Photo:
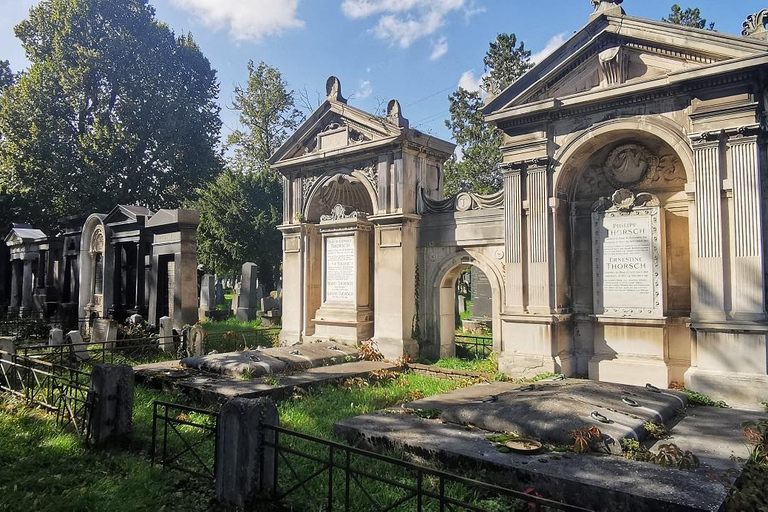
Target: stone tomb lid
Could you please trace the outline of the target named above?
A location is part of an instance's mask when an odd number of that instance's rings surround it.
[[[484,396],[477,396],[454,402],[435,403],[433,407],[420,401],[418,408],[432,408],[441,410],[441,419],[446,422],[463,425],[473,425],[484,430],[495,432],[509,432],[555,444],[573,444],[569,432],[585,427],[597,426],[606,437],[606,446],[612,453],[621,453],[621,438],[633,438],[641,441],[648,436],[642,424],[649,422],[668,423],[687,407],[687,399],[683,393],[667,390],[655,392],[640,387],[589,381],[560,381],[517,386],[512,389],[502,387]],[[612,422],[604,424],[591,416],[595,411]]]

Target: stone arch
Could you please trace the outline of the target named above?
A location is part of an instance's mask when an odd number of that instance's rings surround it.
[[[79,302],[79,317],[91,317],[92,310],[88,307],[92,300],[94,263],[92,252],[101,250],[102,257],[102,281],[103,285],[102,298],[102,309],[105,304],[111,304],[112,294],[111,279],[109,273],[110,266],[107,262],[111,261],[113,248],[110,242],[111,238],[111,229],[103,223],[104,215],[100,214],[92,214],[85,221],[80,242],[79,263],[80,271]]]
[[[375,214],[378,201],[375,188],[365,173],[359,170],[351,170],[347,168],[341,168],[318,179],[309,192],[304,206],[303,215],[307,222],[318,223],[321,215],[329,213],[331,208],[336,204],[342,204],[346,206],[351,206],[358,210],[371,215]]]
[[[578,171],[573,164],[579,155],[591,153],[590,149],[597,147],[619,134],[626,134],[628,139],[631,135],[659,139],[680,159],[688,182],[694,182],[694,158],[690,143],[682,128],[671,121],[662,118],[640,117],[609,120],[595,125],[567,139],[555,154],[553,167],[554,175],[554,189],[559,196],[570,189]]]
[[[503,309],[504,287],[504,281],[500,271],[488,258],[479,251],[468,249],[463,249],[449,255],[434,266],[435,271],[431,272],[429,305],[428,309],[432,317],[430,323],[435,327],[432,342],[439,342],[439,357],[450,357],[455,354],[454,333],[455,329],[454,324],[455,285],[459,274],[465,269],[471,266],[475,266],[485,274],[491,284],[493,312],[492,322],[493,344],[494,351],[500,352],[502,348],[501,314]]]

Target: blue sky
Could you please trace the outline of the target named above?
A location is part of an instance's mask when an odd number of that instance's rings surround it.
[[[340,78],[344,93],[355,106],[373,112],[381,102],[394,98],[400,100],[404,114],[415,128],[440,137],[451,138],[443,122],[448,116],[448,95],[461,83],[467,87],[477,82],[483,71],[482,60],[489,43],[500,32],[514,32],[534,54],[543,55],[585,24],[593,9],[589,0],[170,0],[151,0],[157,11],[157,17],[178,32],[191,32],[219,74],[224,135],[237,126],[237,114],[230,110],[234,85],[245,83],[247,60],[264,61],[279,68],[294,90],[306,90],[314,106],[324,91],[325,80],[332,74]],[[746,16],[765,7],[765,0],[693,0],[681,5],[700,7],[704,17],[715,22],[717,31],[739,35]],[[0,0],[0,59],[9,59],[15,72],[28,64],[11,28],[25,17],[29,8],[37,0]],[[658,19],[667,15],[674,0],[626,0],[623,5],[629,15]]]

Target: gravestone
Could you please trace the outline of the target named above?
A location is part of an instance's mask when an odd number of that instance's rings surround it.
[[[159,318],[159,346],[162,351],[171,351],[175,350],[175,341],[173,325],[173,318],[167,316]]]
[[[595,314],[619,317],[663,317],[663,210],[658,206],[632,206],[636,199],[632,192],[619,190],[614,195],[614,201],[619,203],[606,211],[592,212],[593,235],[592,239],[595,262],[593,269]],[[622,192],[627,194],[628,209],[621,208]]]
[[[199,311],[199,317],[200,321],[203,321],[212,315],[209,314],[216,309],[216,289],[215,276],[206,273],[202,278],[200,290]]]
[[[91,343],[104,343],[106,349],[113,349],[117,338],[118,323],[108,319],[96,319],[94,322],[91,334]]]
[[[64,336],[62,330],[58,328],[52,328],[49,333],[49,346],[59,346],[63,345],[64,341]]]
[[[240,293],[241,289],[240,287],[240,283],[235,283],[232,289],[232,302],[231,304],[232,314],[235,315],[237,314],[237,310],[239,306],[240,300]]]
[[[258,279],[257,274],[258,268],[256,264],[252,263],[245,263],[242,267],[242,276],[241,287],[236,315],[237,319],[241,321],[249,321],[255,318],[258,304],[256,297],[258,286]]]
[[[79,331],[74,330],[67,333],[66,338],[72,346],[72,350],[75,357],[80,361],[86,361],[90,359],[90,355]]]
[[[134,314],[129,317],[129,321],[131,325],[139,325],[143,323],[144,323],[144,318],[139,314]]]
[[[267,327],[279,326],[281,324],[282,310],[282,300],[276,299],[270,294],[262,298],[260,302],[260,310],[258,314],[262,320],[262,326]]]
[[[189,329],[188,334],[188,349],[191,357],[204,355],[204,342],[206,331],[198,323]]]
[[[485,273],[476,267],[472,267],[471,271],[471,286],[472,308],[472,316],[480,318],[493,317],[492,300],[492,293],[490,283]]]
[[[224,287],[220,278],[217,278],[216,281],[215,286],[216,300],[216,304],[225,304]]]
[[[459,314],[466,312],[466,297],[463,295],[457,294],[456,297],[457,306],[457,310]]]

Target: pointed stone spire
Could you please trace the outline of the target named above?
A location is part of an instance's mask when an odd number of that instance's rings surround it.
[[[603,14],[610,15],[621,16],[626,14],[624,10],[620,6],[623,2],[623,0],[590,0],[595,10],[593,14],[590,17],[590,21]]]
[[[342,103],[347,103],[347,101],[342,95],[341,83],[337,77],[332,76],[327,79],[326,86],[327,99],[330,101],[334,101]]]

